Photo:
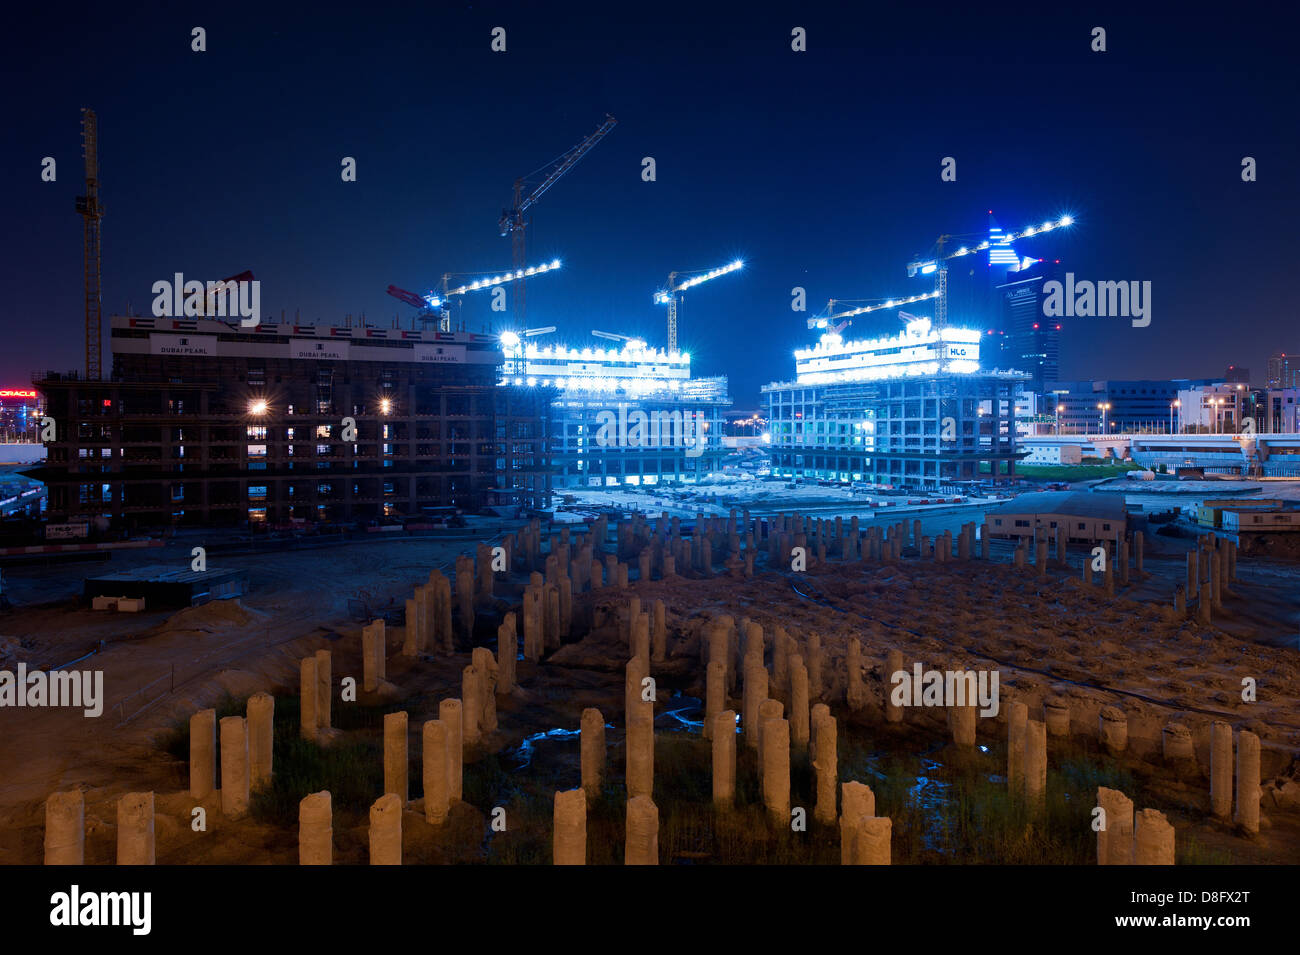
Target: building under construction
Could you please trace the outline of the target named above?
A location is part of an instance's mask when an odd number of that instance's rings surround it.
[[[178,525],[245,525],[293,526],[421,517],[438,508],[542,507],[550,491],[547,391],[497,385],[502,357],[497,336],[429,329],[263,324],[246,329],[237,321],[115,316],[111,319],[112,379],[95,381],[75,374],[49,374],[36,383],[58,428],[44,468],[33,473],[49,486],[49,517],[56,521],[105,517],[124,529]]]
[[[844,341],[836,330],[825,333],[816,347],[796,351],[796,379],[762,387],[770,428],[770,449],[773,475],[897,486],[934,488],[1013,475],[1015,462],[1026,453],[1016,449],[1015,400],[1027,374],[979,369],[979,332],[951,327],[934,328],[928,318],[913,318],[899,334],[871,340]]]
[[[539,347],[511,335],[503,336],[504,356],[501,385],[544,389],[552,395],[550,408],[555,487],[616,487],[698,483],[720,468],[723,449],[723,415],[731,403],[726,376],[691,378],[690,353],[650,348],[643,340],[600,332],[597,336],[621,342],[620,347]]]

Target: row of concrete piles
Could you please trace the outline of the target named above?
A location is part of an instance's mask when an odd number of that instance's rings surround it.
[[[791,762],[809,763],[814,773],[816,798],[813,818],[827,825],[840,821],[844,863],[850,864],[890,864],[891,820],[875,815],[874,795],[861,783],[843,783],[842,807],[837,805],[838,758],[837,723],[823,697],[825,657],[815,634],[803,646],[778,625],[771,633],[770,670],[764,628],[753,620],[721,615],[707,623],[701,643],[706,689],[703,733],[712,741],[713,799],[717,811],[730,812],[735,806],[738,738],[755,753],[760,781],[760,794],[772,825],[779,828],[791,825]],[[739,724],[731,702],[738,694],[741,705]]]
[[[1237,580],[1237,542],[1229,538],[1223,538],[1211,532],[1198,538],[1196,546],[1187,553],[1186,582],[1175,587],[1174,608],[1178,614],[1194,614],[1197,622],[1209,626],[1217,615],[1224,610],[1224,601],[1235,596],[1230,585]]]
[[[874,795],[861,783],[843,783],[843,812],[838,812],[836,798],[838,772],[836,723],[825,703],[810,707],[808,672],[795,641],[778,627],[771,674],[766,666],[762,626],[745,620],[742,742],[752,747],[758,758],[762,800],[774,826],[788,826],[791,818],[790,791],[792,759],[814,759],[818,795],[815,817],[828,825],[840,821],[844,862],[852,864],[890,864],[891,821],[875,816]],[[628,606],[630,657],[625,669],[625,783],[627,795],[625,863],[657,864],[658,811],[653,801],[654,767],[653,701],[646,691],[652,663],[661,661],[658,636],[652,636],[652,615],[640,610],[639,598],[631,597]],[[735,805],[737,753],[737,713],[720,705],[728,702],[728,650],[736,636],[732,617],[715,619],[705,643],[709,686],[704,723],[705,736],[712,739],[714,804],[718,812],[731,811]],[[586,813],[588,804],[601,790],[606,770],[605,719],[598,709],[588,708],[582,713],[580,735],[581,789],[555,793],[553,858],[556,864],[584,864],[586,857]],[[768,692],[779,687],[781,696],[790,701],[790,711]],[[737,685],[732,671],[730,687]]]
[[[684,575],[706,578],[716,575],[719,562],[731,577],[753,576],[756,554],[765,549],[768,566],[790,567],[798,557],[805,569],[833,559],[882,562],[901,559],[905,551],[942,562],[973,559],[977,549],[976,523],[966,523],[956,536],[950,531],[933,540],[921,534],[920,519],[862,529],[858,518],[814,518],[796,513],[780,513],[762,520],[734,508],[727,517],[696,514],[690,535],[684,538],[682,518],[663,513],[653,525],[641,514],[616,524],[612,553],[606,553],[609,530],[605,517],[593,523],[590,533],[571,540],[567,529],[551,535],[549,555],[542,552],[538,521],[505,538],[509,566],[532,573],[545,568],[543,579],[532,576],[525,598],[525,655],[532,660],[558,643],[545,622],[555,614],[550,605],[562,606],[579,593],[606,588],[627,589],[634,567],[637,580],[668,579]],[[529,639],[528,617],[538,618],[537,638]],[[561,610],[561,638],[572,619]],[[989,558],[988,539],[981,541],[980,557]],[[549,598],[547,589],[554,585],[561,593]],[[484,548],[480,546],[479,566],[485,561]]]
[[[1235,787],[1236,806],[1234,814],[1234,740],[1231,725],[1218,720],[1211,725],[1210,772],[1210,815],[1223,822],[1231,818],[1242,832],[1252,834],[1259,832],[1261,787],[1260,742],[1255,733],[1239,731],[1236,744]],[[1056,697],[1043,702],[1043,720],[1029,720],[1027,704],[1013,700],[1008,706],[1008,789],[1038,812],[1042,810],[1046,794],[1047,736],[1067,738],[1071,735],[1071,711],[1068,703]],[[1111,836],[1099,829],[1099,864],[1174,864],[1174,826],[1157,810],[1147,809],[1138,814],[1147,831],[1140,839],[1135,835],[1133,802],[1114,790],[1101,789],[1097,805],[1105,809]],[[1162,728],[1162,756],[1166,766],[1191,771],[1197,767],[1192,732],[1182,723],[1170,722]],[[1098,716],[1097,738],[1111,756],[1121,757],[1128,748],[1128,717],[1118,706],[1104,706]]]
[[[221,815],[231,819],[240,819],[248,814],[252,793],[271,785],[273,768],[274,698],[266,693],[257,693],[248,698],[245,716],[230,716],[217,721],[215,709],[205,709],[191,716],[189,794],[199,803],[218,793]],[[85,826],[84,796],[80,789],[53,793],[46,800],[44,859],[46,865],[79,865],[84,863]],[[117,799],[117,864],[122,865],[154,865],[156,853],[153,792],[129,792]],[[220,767],[220,789],[216,786]]]
[[[920,521],[906,522],[860,531],[857,519],[833,521],[781,514],[763,524],[733,511],[728,519],[697,517],[695,533],[684,541],[678,518],[661,520],[653,531],[641,517],[618,524],[616,553],[603,554],[609,532],[604,517],[593,523],[590,534],[571,539],[567,529],[550,537],[551,552],[543,558],[539,521],[504,537],[505,566],[531,571],[523,608],[525,657],[538,659],[543,648],[559,646],[572,627],[573,595],[585,589],[627,588],[629,567],[618,556],[635,556],[642,580],[656,571],[671,578],[679,562],[704,576],[713,573],[714,541],[733,574],[752,573],[756,540],[766,536],[769,560],[789,561],[796,546],[824,561],[828,548],[846,559],[886,561],[899,558],[905,547],[939,562],[970,559],[976,546],[975,524],[965,524],[957,536],[923,537]],[[790,756],[812,759],[818,794],[816,817],[827,823],[835,820],[835,722],[822,698],[827,660],[814,633],[802,647],[778,626],[773,635],[771,674],[767,673],[762,628],[751,621],[716,617],[702,645],[706,674],[705,736],[714,739],[715,799],[722,810],[734,803],[736,713],[725,707],[743,675],[741,729],[760,761],[763,800],[774,822],[789,823]],[[495,697],[514,688],[518,635],[513,612],[499,626],[497,657],[478,647],[463,674],[462,700],[443,700],[439,720],[424,724],[426,816],[439,823],[459,794],[463,749],[496,729]],[[653,704],[638,693],[651,663],[666,659],[666,615],[662,600],[643,613],[638,597],[630,597],[625,621],[631,658],[627,669],[629,860],[645,856],[653,804]],[[221,720],[222,788],[222,811],[234,818],[247,812],[249,788],[270,781],[273,699],[260,693],[250,700],[248,717]],[[395,713],[385,719],[385,794],[371,810],[379,859],[392,863],[392,844],[400,855],[400,807],[406,804],[406,713]],[[453,651],[451,582],[436,569],[408,602],[404,654]],[[325,741],[330,734],[331,664],[328,650],[301,661],[301,726],[304,738]],[[499,554],[485,544],[457,560],[456,587],[460,632],[466,641],[472,636],[475,601],[490,598]],[[200,797],[211,793],[215,776],[215,712],[196,713],[191,725],[191,791]],[[1045,781],[1045,733],[1026,722],[1023,740],[1010,748],[1025,770],[1012,775],[1028,798],[1041,802]],[[582,718],[582,791],[590,798],[600,787],[605,762],[604,719],[595,709]],[[373,692],[386,678],[385,622],[378,619],[362,630],[363,686]],[[315,833],[303,858],[321,861],[321,820],[328,817],[329,793],[315,793],[303,799],[300,824]],[[861,644],[854,639],[847,650],[845,696],[851,710],[866,704]],[[949,709],[954,742],[974,746],[975,710],[969,706]],[[1243,733],[1242,751],[1255,753],[1254,786],[1254,820],[1258,820],[1258,739]],[[850,844],[857,838],[860,820],[877,818],[854,809],[840,820]],[[864,823],[875,860],[888,819]],[[49,810],[65,821],[73,794],[55,793]],[[66,823],[55,822],[55,856],[68,841]],[[904,718],[886,694],[884,713],[890,723]],[[902,669],[902,654],[890,651],[885,673]],[[572,808],[565,810],[565,831],[577,831]],[[1036,564],[1045,568],[1044,541],[1037,541]],[[574,800],[557,794],[557,834],[562,806]],[[1127,544],[1119,542],[1119,563],[1127,569]],[[1250,797],[1238,815],[1249,829]],[[1141,572],[1141,535],[1136,536],[1137,569]],[[1064,542],[1058,530],[1057,559],[1063,558]],[[981,557],[988,558],[988,538],[983,539]]]
[[[494,566],[531,570],[522,609],[525,658],[539,659],[544,648],[558,647],[571,628],[573,593],[589,585],[596,589],[605,586],[601,563],[596,559],[606,532],[604,519],[594,523],[591,534],[571,540],[568,529],[550,538],[551,552],[543,557],[539,522],[535,520],[503,540],[504,556],[484,543],[472,558],[464,554],[457,560],[454,591],[457,595],[455,640],[452,635],[450,604],[436,596],[451,593],[452,585],[435,570],[421,597],[408,602],[408,626],[402,653],[415,656],[433,648],[448,652],[472,639],[475,603],[492,597]],[[509,694],[516,684],[519,643],[518,616],[511,611],[498,627],[496,656],[485,647],[472,647],[471,661],[462,672],[462,698],[441,700],[438,719],[422,724],[424,813],[430,825],[443,825],[462,796],[464,755],[498,730],[497,694]],[[406,711],[384,715],[384,792],[370,810],[370,864],[401,864],[401,819],[409,800],[409,723]],[[332,860],[331,794],[323,792],[307,796],[300,802],[300,863],[329,864]],[[384,678],[386,645],[382,620],[374,622],[363,635],[363,660],[373,668],[376,687]],[[594,755],[584,758],[584,775],[603,776],[603,722],[596,713],[601,740],[599,769],[592,769]],[[610,580],[626,582],[626,565],[621,572],[610,566]],[[665,610],[659,601],[656,617],[662,622]],[[437,612],[427,615],[419,608],[425,603]],[[444,624],[430,624],[441,617]],[[599,781],[590,784],[598,792]]]
[[[425,814],[430,824],[442,824],[462,792],[464,751],[497,730],[496,693],[508,693],[514,685],[516,652],[515,614],[510,613],[499,627],[498,660],[486,648],[475,648],[462,676],[462,698],[441,701],[438,719],[423,724]],[[274,698],[259,692],[248,699],[246,716],[217,719],[215,709],[198,711],[190,719],[190,794],[198,802],[218,793],[222,815],[235,820],[248,814],[252,792],[270,785],[273,771]],[[492,596],[494,555],[490,547],[480,544],[476,560],[464,555],[457,560],[455,619],[453,615],[452,581],[435,569],[408,601],[402,654],[453,653],[458,640],[452,624],[456,618],[462,645],[472,636],[475,601]],[[384,716],[384,793],[371,809],[371,862],[378,864],[399,864],[401,812],[408,800],[408,714],[402,711]],[[322,649],[300,661],[300,736],[315,743],[328,743],[338,732],[332,729],[332,654]],[[84,796],[79,790],[53,793],[46,801],[46,864],[81,864],[84,859]],[[119,798],[119,864],[151,864],[155,858],[153,793],[128,793]],[[300,861],[304,864],[332,863],[332,813],[330,792],[310,793],[300,802]],[[369,693],[385,685],[388,648],[385,621],[378,619],[362,628],[362,687]],[[530,564],[540,560],[537,521],[506,538],[507,565],[516,547]],[[554,576],[561,549],[547,558],[547,574]],[[603,520],[593,530],[592,539],[604,538]]]

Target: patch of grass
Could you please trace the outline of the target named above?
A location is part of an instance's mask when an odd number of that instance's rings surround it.
[[[1210,848],[1202,844],[1195,835],[1190,833],[1176,840],[1176,865],[1229,865],[1234,863],[1233,855],[1223,850]]]
[[[252,794],[251,814],[260,821],[288,827],[297,827],[299,803],[306,795],[324,790],[330,791],[334,812],[358,817],[368,813],[370,805],[383,791],[382,741],[370,738],[340,740],[326,747],[300,737],[300,698],[277,696],[274,723],[272,787]],[[382,711],[378,721],[382,727]]]
[[[1016,465],[1016,476],[1029,479],[1039,479],[1049,481],[1064,481],[1073,482],[1110,477],[1133,470],[1143,470],[1142,466],[1133,462],[1111,461],[1106,463],[1085,463],[1078,465]],[[981,464],[981,473],[990,473],[988,464]]]

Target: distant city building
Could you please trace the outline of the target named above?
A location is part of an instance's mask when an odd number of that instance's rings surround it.
[[[1056,432],[1058,422],[1056,410],[1057,404],[1051,397],[1029,389],[1016,394],[1015,417],[1017,434],[1020,439],[1036,435],[1052,434]],[[988,407],[983,410],[988,413]]]
[[[1183,408],[1177,405],[1180,390],[1221,383],[1222,379],[1176,379],[1172,380],[1101,380],[1058,383],[1050,392],[1050,400],[1063,409],[1060,413],[1060,431],[1066,434],[1124,433],[1132,432],[1147,433],[1177,431]]]
[[[1244,418],[1251,417],[1252,392],[1244,383],[1226,383],[1202,384],[1182,389],[1178,392],[1180,429],[1184,433],[1213,433],[1231,434],[1239,432]],[[1264,430],[1256,424],[1256,431]]]
[[[545,389],[552,394],[550,413],[554,487],[651,486],[666,483],[698,483],[720,468],[730,399],[726,377],[691,378],[689,353],[650,349],[643,340],[625,339],[620,347],[539,346],[503,336],[504,356],[500,384]]]
[[[39,440],[39,425],[42,414],[42,400],[37,390],[32,387],[6,386],[0,389],[0,443],[27,442],[35,442]]]
[[[1082,461],[1086,438],[1067,436],[1045,436],[1021,437],[1019,446],[1030,453],[1020,463],[1027,465],[1079,465]]]
[[[911,320],[901,332],[875,339],[847,341],[833,331],[823,335],[816,346],[796,351],[796,379],[768,384],[762,389],[770,425],[770,451],[774,475],[901,486],[932,487],[985,478],[980,465],[988,465],[990,480],[1013,474],[1017,458],[1015,400],[1026,376],[1017,372],[980,370],[980,331],[956,328],[933,329],[928,318]]]
[[[1295,434],[1300,433],[1300,418],[1297,413],[1300,409],[1300,388],[1288,387],[1286,388],[1267,389],[1264,394],[1263,412],[1266,420],[1265,430],[1272,433]]]
[[[48,510],[53,521],[105,517],[120,526],[211,525],[291,525],[423,517],[452,508],[541,507],[550,499],[547,394],[537,389],[498,387],[501,350],[497,336],[355,325],[344,327],[264,323],[252,328],[205,319],[114,317],[111,321],[112,379],[99,381],[52,373],[37,383],[59,428],[45,467],[35,474],[50,487]]]
[[[1278,389],[1290,386],[1289,376],[1289,362],[1285,353],[1275,353],[1268,358],[1266,366],[1266,374],[1265,387],[1269,389]]]
[[[1250,383],[1250,373],[1248,368],[1234,365],[1229,365],[1225,373],[1224,381],[1235,384],[1239,383],[1249,385]]]
[[[1001,294],[1003,343],[1003,364],[1030,375],[1026,390],[1041,394],[1049,390],[1059,379],[1061,326],[1060,318],[1045,318],[1043,308],[1043,283],[1059,276],[1061,269],[1056,263],[1033,261],[1025,268],[1008,272],[1004,283],[997,287]]]

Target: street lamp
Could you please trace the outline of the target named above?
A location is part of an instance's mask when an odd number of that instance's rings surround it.
[[[1065,410],[1065,406],[1062,404],[1058,404],[1056,408],[1056,424],[1057,436],[1060,436],[1061,432],[1060,415]]]
[[[1107,427],[1107,414],[1111,407],[1111,403],[1108,402],[1098,403],[1097,407],[1102,410],[1102,431],[1103,435],[1109,433]]]
[[[1174,417],[1175,409],[1180,408],[1181,404],[1180,400],[1176,399],[1170,404],[1170,434],[1174,433]]]

